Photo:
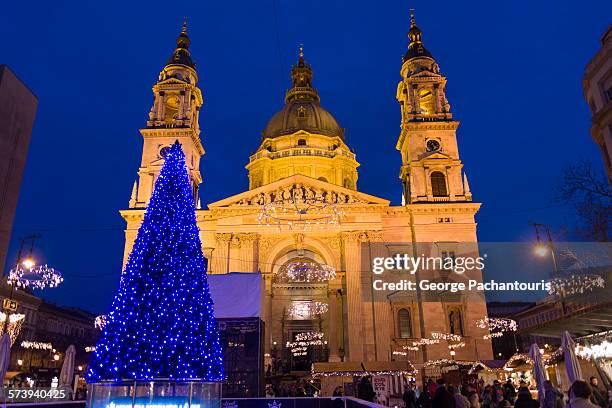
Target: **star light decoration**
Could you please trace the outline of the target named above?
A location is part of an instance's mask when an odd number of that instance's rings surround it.
[[[573,275],[566,277],[551,279],[549,282],[551,286],[548,292],[551,295],[562,297],[580,294],[599,288],[605,288],[605,281],[602,276],[594,274],[586,274],[584,275]]]
[[[22,348],[28,349],[45,350],[53,350],[53,348],[52,343],[46,342],[40,342],[23,340],[20,344]]]
[[[223,350],[220,343],[218,327],[214,314],[214,307],[206,277],[207,262],[204,256],[195,214],[196,210],[192,187],[181,146],[177,141],[167,153],[126,265],[104,327],[88,367],[87,382],[135,380],[148,381],[157,380],[223,382]]]
[[[502,337],[505,332],[517,331],[518,327],[516,321],[511,319],[505,318],[492,318],[486,317],[476,321],[476,326],[483,329],[487,329],[489,333],[483,336],[483,339],[489,339],[493,338]]]
[[[328,304],[322,302],[314,301],[293,301],[292,304],[287,311],[288,317],[293,320],[306,320],[320,317],[320,316],[328,311]]]
[[[303,198],[295,197],[295,190],[287,194],[294,196],[287,198],[283,198],[282,194],[276,194],[276,199],[271,202],[263,204],[261,210],[257,218],[260,225],[271,226],[275,227],[280,231],[284,229],[295,231],[304,231],[316,229],[334,228],[340,225],[341,218],[345,215],[344,211],[336,206],[334,203],[328,202],[321,198]]]
[[[277,276],[277,280],[293,283],[322,283],[334,279],[336,276],[336,271],[334,267],[316,262],[309,259],[303,259],[305,260],[293,261],[283,266],[280,270]]]
[[[3,312],[0,312],[0,336],[4,335],[5,331],[8,332],[12,346],[14,343],[21,330],[22,324],[25,318],[25,314],[16,313],[8,315],[8,326],[6,323],[7,318],[7,314]]]
[[[29,287],[33,289],[44,289],[47,287],[52,288],[56,287],[64,281],[61,273],[55,269],[45,264],[43,265],[32,265],[29,269],[22,264],[20,265],[9,271],[8,280],[8,284],[12,284],[18,287],[24,288]]]

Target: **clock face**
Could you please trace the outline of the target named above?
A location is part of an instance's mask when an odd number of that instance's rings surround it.
[[[436,151],[440,150],[440,142],[437,140],[433,139],[429,139],[428,141],[427,139],[426,145],[427,151],[433,152],[431,151]]]

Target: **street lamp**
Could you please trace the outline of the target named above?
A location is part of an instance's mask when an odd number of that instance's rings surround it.
[[[534,226],[536,234],[537,244],[534,250],[535,254],[541,257],[549,256],[547,255],[550,254],[552,259],[553,265],[553,269],[554,277],[558,277],[559,273],[556,258],[552,237],[549,226],[544,224],[536,223],[531,224]],[[547,242],[542,242],[540,235],[540,229],[543,229],[546,235]]]
[[[25,259],[22,263],[23,266],[28,269],[32,269],[35,265],[35,263],[33,259],[29,257],[30,258]]]
[[[58,354],[55,354],[53,357],[54,361],[58,361],[60,357]]]

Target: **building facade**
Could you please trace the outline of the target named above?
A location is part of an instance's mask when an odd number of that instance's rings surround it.
[[[0,65],[0,267],[4,267],[6,261],[13,221],[15,213],[32,130],[38,103],[37,98],[19,78],[5,65]]]
[[[601,38],[601,48],[593,58],[586,66],[583,82],[584,93],[592,115],[591,135],[593,139],[597,144],[601,152],[608,179],[612,186],[612,24]]]
[[[452,333],[465,339],[465,347],[456,350],[457,360],[492,359],[491,342],[482,338],[488,332],[473,323],[487,314],[484,297],[470,300],[460,294],[445,295],[434,301],[423,301],[417,293],[399,301],[368,301],[364,293],[363,261],[383,254],[386,243],[436,242],[436,249],[452,252],[455,243],[477,243],[475,216],[481,204],[473,202],[459,153],[456,134],[459,122],[453,119],[446,93],[446,80],[432,55],[424,45],[413,16],[409,33],[410,43],[401,68],[397,96],[401,111],[401,129],[396,146],[403,159],[399,174],[404,186],[405,205],[392,206],[389,200],[358,191],[357,185],[359,164],[345,132],[330,112],[324,108],[313,82],[313,69],[306,61],[302,49],[291,71],[292,86],[286,93],[284,105],[268,122],[256,152],[247,159],[249,190],[207,205],[196,212],[204,253],[209,261],[209,273],[261,272],[265,283],[264,315],[266,356],[280,352],[289,353],[285,346],[301,333],[316,331],[324,333],[325,351],[315,359],[341,363],[404,360],[419,364],[429,360],[449,357],[449,348],[443,343],[424,347],[421,351],[396,352],[433,332]],[[198,168],[204,151],[199,136],[198,115],[204,104],[196,70],[189,51],[190,41],[185,26],[177,40],[177,47],[153,87],[154,101],[146,127],[140,130],[144,140],[141,165],[129,205],[121,214],[127,223],[124,263],[129,255],[168,145],[177,140],[183,145],[195,201],[202,181]],[[282,279],[288,267],[297,263],[333,267],[337,273],[331,279],[296,281]],[[326,312],[301,317],[292,312],[305,302],[325,304]]]

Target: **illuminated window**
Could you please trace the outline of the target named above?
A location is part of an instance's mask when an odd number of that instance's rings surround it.
[[[403,308],[398,311],[398,320],[399,334],[400,338],[412,338],[412,331],[410,314],[409,310]]]
[[[448,195],[446,185],[445,177],[443,173],[438,171],[436,171],[431,173],[430,180],[431,178],[431,183],[432,193],[434,197],[443,197]]]
[[[304,139],[299,139],[297,143],[298,146],[306,146],[306,140]]]

